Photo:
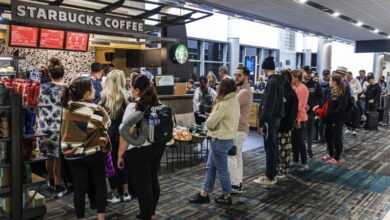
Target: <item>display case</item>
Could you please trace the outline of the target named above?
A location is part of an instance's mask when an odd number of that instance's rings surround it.
[[[10,78],[17,77],[22,78],[26,78],[26,70],[25,72],[26,66],[26,60],[24,57],[14,56],[0,56],[0,76],[9,76]]]

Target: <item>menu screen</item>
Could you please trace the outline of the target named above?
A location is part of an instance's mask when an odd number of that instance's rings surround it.
[[[41,29],[40,40],[40,47],[43,48],[62,49],[63,49],[64,45],[64,31],[48,29]]]
[[[68,50],[83,51],[87,51],[88,49],[88,47],[89,35],[85,33],[67,32],[66,41],[66,48],[64,48]]]
[[[10,46],[34,47],[38,47],[38,32],[39,32],[38,28],[12,25],[11,26]]]

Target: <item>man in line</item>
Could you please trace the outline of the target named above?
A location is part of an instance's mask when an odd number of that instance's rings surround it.
[[[264,146],[266,154],[266,169],[265,176],[261,176],[253,181],[262,185],[272,185],[276,183],[278,152],[277,134],[278,132],[281,119],[284,115],[284,105],[283,101],[284,95],[284,87],[283,83],[284,81],[283,76],[275,74],[275,66],[274,57],[269,57],[264,60],[262,67],[263,71],[268,78],[268,81],[265,90],[263,98],[262,109],[260,117],[259,129],[258,130],[259,134],[263,136],[264,140]]]
[[[360,115],[356,108],[353,108],[352,111],[347,120],[347,128],[346,133],[351,133],[351,134],[356,136],[357,135],[357,131],[356,130],[358,126],[359,122]],[[357,99],[358,94],[362,93],[363,91],[361,84],[358,80],[353,78],[353,76],[352,72],[348,72],[347,79],[349,82],[349,84],[353,94],[354,102],[355,102],[357,107],[358,102],[358,97]]]
[[[249,132],[249,117],[252,103],[253,99],[253,94],[249,82],[250,72],[247,67],[240,66],[236,69],[235,78],[235,82],[238,88],[238,93],[236,97],[239,103],[240,107],[240,113],[239,124],[236,136],[234,140],[234,145],[236,149],[235,155],[230,155],[228,158],[228,166],[231,179],[233,194],[240,194],[245,192],[242,182],[243,182],[243,165],[242,150],[245,138],[246,138]]]
[[[331,73],[329,69],[324,69],[322,75],[322,80],[320,80],[320,86],[322,91],[323,97],[322,104],[324,104],[331,96],[331,90],[329,82],[330,82],[330,73]],[[320,118],[319,125],[319,135],[318,133],[319,139],[319,143],[325,143],[324,133],[325,123],[324,119]]]
[[[220,82],[223,78],[227,77],[231,77],[229,75],[228,68],[224,66],[221,66],[219,69],[218,73]]]
[[[103,75],[102,70],[103,69],[101,64],[97,62],[96,62],[91,65],[91,67],[92,83],[95,90],[95,98],[93,101],[94,104],[98,104],[100,102],[102,87],[102,79]]]
[[[314,125],[315,115],[313,111],[313,108],[318,106],[322,104],[322,92],[320,84],[314,81],[312,77],[312,71],[310,67],[308,66],[304,66],[303,68],[304,72],[303,83],[305,84],[309,91],[309,98],[307,106],[308,121],[305,127],[305,135],[307,143],[307,151],[309,158],[313,158],[312,145],[313,137]]]

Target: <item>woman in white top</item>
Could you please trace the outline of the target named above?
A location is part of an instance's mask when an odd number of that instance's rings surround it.
[[[215,90],[207,86],[207,78],[203,76],[201,76],[199,81],[200,83],[200,87],[196,88],[193,99],[193,108],[195,117],[195,121],[198,125],[206,121],[206,114],[212,113],[211,112],[212,104],[214,103],[216,98],[217,94]]]

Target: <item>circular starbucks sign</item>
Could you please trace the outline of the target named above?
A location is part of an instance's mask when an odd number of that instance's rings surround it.
[[[184,64],[188,59],[188,49],[184,44],[180,44],[176,47],[174,57],[176,61],[180,64]]]

